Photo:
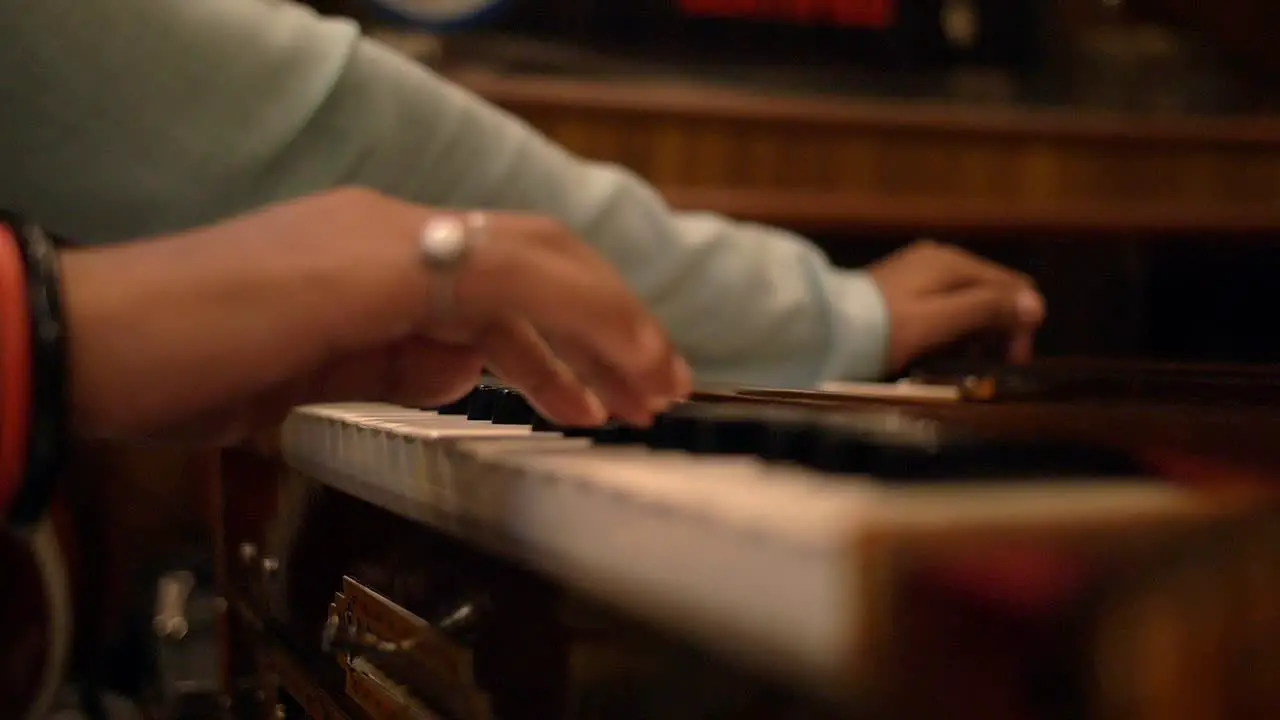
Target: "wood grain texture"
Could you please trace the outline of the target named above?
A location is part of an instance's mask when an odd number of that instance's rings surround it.
[[[585,157],[623,164],[657,185],[679,206],[714,210],[802,229],[861,229],[868,226],[971,229],[982,233],[1007,234],[1009,230],[1081,234],[1181,234],[1211,232],[1250,236],[1280,231],[1280,117],[1163,117],[995,107],[898,104],[806,97],[778,97],[672,80],[603,81],[499,74],[462,67],[449,73],[454,80],[524,119],[556,141]]]

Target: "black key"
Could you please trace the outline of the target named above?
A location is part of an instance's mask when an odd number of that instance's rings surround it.
[[[798,463],[814,454],[821,426],[820,415],[814,412],[787,408],[778,408],[770,411],[767,420],[767,426],[754,453],[761,459],[772,462],[789,462]]]
[[[491,421],[500,398],[511,391],[500,387],[482,385],[477,387],[469,404],[466,416],[469,420],[482,421]]]
[[[813,413],[792,408],[747,404],[692,403],[680,406],[658,417],[651,433],[650,445],[656,448],[681,450],[703,454],[757,455],[767,460],[797,461],[806,456],[814,438]]]
[[[744,413],[735,415],[729,414],[719,418],[706,418],[697,429],[697,441],[693,451],[705,454],[745,455],[755,454],[762,445],[768,431],[768,422],[763,418]]]
[[[472,389],[468,394],[449,404],[436,408],[437,412],[442,415],[466,415],[471,402],[477,393],[478,389]]]
[[[561,431],[561,429],[548,419],[535,412],[531,424],[534,431],[543,432],[548,432]]]
[[[802,465],[821,472],[848,474],[866,472],[868,454],[872,451],[863,434],[848,428],[837,425],[835,426],[819,427],[814,431],[808,456],[801,454],[796,458]]]
[[[690,405],[681,405],[657,416],[650,431],[647,444],[655,449],[688,450],[695,441],[699,418]]]
[[[536,414],[532,407],[524,397],[517,391],[507,390],[497,399],[493,413],[492,422],[497,425],[533,425]]]
[[[596,438],[604,430],[603,428],[581,427],[556,427],[555,429],[567,437],[581,437]]]
[[[841,416],[828,423],[821,431],[813,454],[804,464],[814,469],[826,472],[869,475],[893,481],[988,480],[1058,477],[1102,478],[1138,474],[1138,468],[1126,454],[1108,449],[1067,443],[1018,440],[997,440],[981,438],[938,422],[889,413],[857,416]]]
[[[567,437],[585,437],[599,440],[602,436],[608,442],[622,443],[619,427],[611,423],[601,427],[583,427],[561,426],[535,413],[531,422],[533,430],[540,432],[558,432]]]
[[[650,434],[650,428],[639,428],[619,423],[610,423],[600,428],[596,428],[593,436],[597,443],[605,445],[616,445],[647,444]]]
[[[763,434],[763,426],[760,417],[737,406],[689,403],[677,407],[657,417],[649,434],[649,445],[656,448],[679,450],[703,454],[754,454],[756,438]]]

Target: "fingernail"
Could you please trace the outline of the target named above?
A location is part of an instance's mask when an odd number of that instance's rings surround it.
[[[1043,299],[1038,292],[1030,290],[1024,290],[1016,297],[1016,309],[1019,321],[1024,324],[1035,325],[1043,321],[1045,314],[1045,307]]]
[[[675,391],[677,395],[676,399],[682,400],[686,398],[692,393],[694,380],[693,371],[689,364],[682,358],[677,357],[675,360],[675,368],[674,373],[676,385]]]
[[[609,417],[609,412],[603,403],[595,393],[588,390],[584,394],[584,401],[591,418],[591,422],[598,424],[602,424],[608,421]]]

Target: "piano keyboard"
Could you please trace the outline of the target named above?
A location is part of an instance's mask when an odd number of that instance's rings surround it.
[[[936,547],[946,550],[975,543],[1004,549],[1026,537],[1097,541],[1182,525],[1224,509],[1189,490],[1142,476],[1111,455],[1070,448],[995,445],[951,437],[939,427],[886,412],[819,417],[796,410],[689,404],[644,431],[615,428],[580,435],[548,428],[510,391],[484,387],[453,407],[424,411],[382,404],[338,404],[298,408],[283,427],[283,454],[295,472],[529,566],[569,588],[669,630],[711,651],[821,691],[848,692],[874,672],[887,570],[884,560],[894,548]]]

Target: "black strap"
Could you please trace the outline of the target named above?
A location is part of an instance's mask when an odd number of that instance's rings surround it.
[[[32,398],[29,423],[27,461],[22,485],[6,520],[15,527],[30,526],[43,519],[50,510],[69,450],[67,333],[61,301],[61,276],[56,242],[38,226],[11,214],[0,212],[0,221],[13,230],[24,259],[29,308],[32,356]],[[80,658],[72,672],[80,675],[79,698],[82,712],[91,720],[107,720],[96,675],[96,656],[91,652],[88,658]],[[79,523],[85,513],[74,500],[71,509]]]
[[[11,225],[19,241],[25,264],[30,314],[33,379],[27,460],[23,483],[10,512],[9,522],[19,527],[31,524],[43,518],[52,501],[68,449],[67,346],[61,299],[61,282],[57,248],[53,240],[38,226],[18,218],[0,216],[0,221]]]

